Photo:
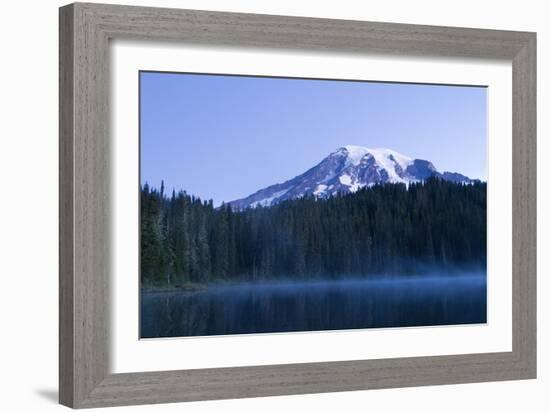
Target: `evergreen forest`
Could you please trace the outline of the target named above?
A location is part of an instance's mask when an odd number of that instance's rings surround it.
[[[409,184],[384,184],[361,189],[354,193],[323,199],[308,197],[286,201],[270,207],[259,207],[238,211],[225,204],[215,208],[212,200],[203,200],[183,191],[166,194],[163,183],[159,189],[145,184],[141,187],[140,242],[142,287],[165,287],[223,281],[245,281],[279,279],[330,279],[392,275],[415,275],[435,270],[453,273],[473,268],[486,270],[486,183],[458,184],[431,177],[425,182]]]

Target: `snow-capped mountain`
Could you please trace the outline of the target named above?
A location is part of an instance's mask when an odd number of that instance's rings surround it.
[[[352,193],[361,188],[384,183],[409,183],[422,181],[432,176],[436,176],[457,183],[471,183],[473,180],[459,173],[447,172],[439,173],[432,163],[426,160],[414,159],[389,149],[372,149],[359,146],[348,145],[340,148],[326,157],[318,164],[304,173],[293,178],[283,183],[275,184],[256,192],[245,198],[229,202],[230,206],[236,210],[242,210],[249,207],[266,206],[271,206],[286,200],[298,198],[311,195],[320,198],[326,198],[338,193]]]

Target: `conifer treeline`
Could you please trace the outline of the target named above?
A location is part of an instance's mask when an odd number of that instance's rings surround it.
[[[183,192],[165,196],[163,185],[158,191],[145,184],[141,191],[141,276],[144,285],[168,285],[216,280],[254,280],[259,279],[367,276],[371,274],[416,273],[430,267],[447,268],[486,267],[486,183],[460,185],[433,178],[423,183],[410,184],[408,188],[402,184],[388,184],[362,189],[353,194],[335,196],[326,200],[317,200],[311,197],[287,201],[275,206],[235,211],[226,205],[215,209],[211,201],[205,201]]]

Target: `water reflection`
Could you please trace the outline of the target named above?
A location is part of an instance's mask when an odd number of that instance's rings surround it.
[[[211,286],[201,291],[155,292],[143,292],[141,298],[141,338],[160,337],[195,336],[255,333],[415,326],[486,323],[486,274],[473,275],[403,278],[388,278],[336,281],[242,283]]]

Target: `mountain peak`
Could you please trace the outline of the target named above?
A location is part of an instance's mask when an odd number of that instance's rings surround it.
[[[353,145],[346,145],[339,148],[335,153],[346,154],[351,164],[358,165],[365,156],[370,155],[379,161],[383,161],[387,159],[398,162],[401,166],[405,166],[411,163],[415,159],[388,148],[368,148],[363,146]]]
[[[432,176],[458,183],[472,183],[471,179],[459,173],[444,172],[440,173],[430,161],[419,159],[415,159],[388,148],[371,148],[355,145],[345,145],[330,154],[318,164],[305,172],[283,183],[276,184],[260,190],[245,198],[229,202],[230,206],[237,210],[260,206],[271,206],[286,200],[310,196],[321,198],[327,198],[339,193],[352,193],[363,187],[369,187],[377,184],[396,183],[408,184],[423,181]]]

